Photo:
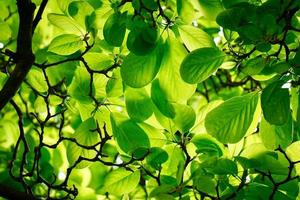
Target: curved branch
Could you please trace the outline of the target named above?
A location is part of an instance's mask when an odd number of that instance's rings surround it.
[[[17,41],[17,50],[15,56],[16,66],[14,70],[11,74],[9,78],[6,82],[3,88],[0,92],[0,110],[6,105],[15,94],[21,85],[23,81],[28,73],[31,67],[34,62],[34,56],[32,50],[32,39],[33,19],[35,7],[35,4],[30,1],[32,0],[17,0],[17,4],[19,17],[19,27]]]

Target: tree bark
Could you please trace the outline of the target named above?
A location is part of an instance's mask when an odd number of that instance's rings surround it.
[[[6,82],[3,88],[0,92],[0,111],[10,100],[15,94],[18,90],[25,78],[33,64],[35,59],[32,50],[32,39],[33,21],[35,8],[35,4],[30,1],[32,0],[17,0],[17,4],[19,17],[19,27],[17,41],[17,50],[14,56],[14,60],[16,64],[15,68]]]

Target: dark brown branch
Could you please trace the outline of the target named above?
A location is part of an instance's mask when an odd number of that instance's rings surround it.
[[[33,200],[37,198],[32,197],[32,196],[20,191],[18,191],[7,186],[3,184],[0,184],[0,196],[5,198],[8,199],[16,199]]]
[[[42,15],[48,2],[48,0],[43,0],[36,15],[34,19],[32,29],[32,31],[33,33],[36,28],[39,22],[42,18]]]
[[[35,8],[35,4],[34,4],[29,0],[18,0],[17,3],[18,10],[20,22],[19,24],[19,28],[17,42],[16,63],[16,67],[0,92],[0,110],[6,105],[15,94],[18,90],[34,62],[34,56],[32,52],[32,31],[33,17]]]

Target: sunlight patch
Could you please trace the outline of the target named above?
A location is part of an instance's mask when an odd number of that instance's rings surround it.
[[[60,171],[58,174],[58,179],[60,180],[64,180],[66,178],[66,174],[64,172]]]

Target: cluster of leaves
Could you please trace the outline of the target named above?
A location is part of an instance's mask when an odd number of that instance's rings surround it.
[[[13,199],[215,199],[299,199],[300,152],[300,50],[299,46],[300,26],[300,1],[295,0],[51,0],[0,0],[0,40],[1,44],[0,63],[0,196]],[[36,10],[32,19],[28,17]]]

